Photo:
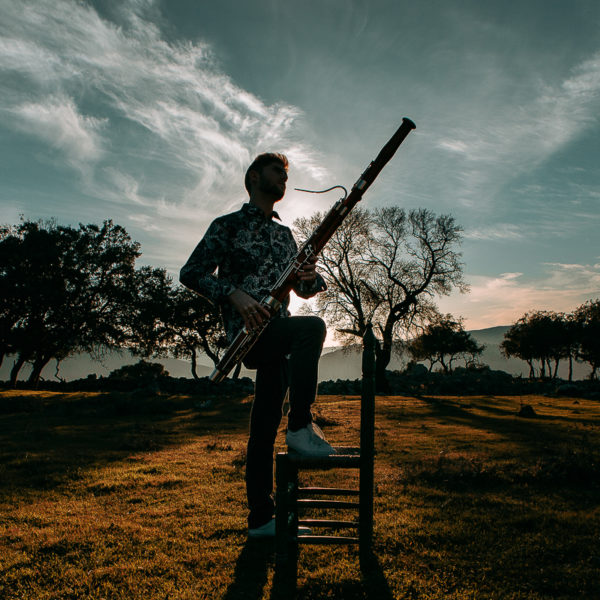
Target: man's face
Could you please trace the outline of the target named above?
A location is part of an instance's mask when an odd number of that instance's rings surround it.
[[[273,162],[263,168],[259,174],[258,187],[261,192],[272,197],[275,201],[279,201],[284,196],[286,189],[286,182],[288,178],[287,172],[282,163],[278,162]]]

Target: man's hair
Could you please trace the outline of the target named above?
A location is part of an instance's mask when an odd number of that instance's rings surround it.
[[[263,168],[274,162],[281,163],[287,171],[289,165],[287,157],[285,155],[278,153],[262,153],[255,158],[251,165],[247,169],[244,182],[246,190],[250,193],[250,180],[249,173],[252,171],[261,172]]]

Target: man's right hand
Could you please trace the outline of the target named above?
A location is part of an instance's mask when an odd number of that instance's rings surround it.
[[[269,319],[271,315],[267,308],[262,305],[252,297],[240,289],[235,289],[228,297],[231,303],[243,318],[246,329],[249,331],[259,328],[261,324]]]

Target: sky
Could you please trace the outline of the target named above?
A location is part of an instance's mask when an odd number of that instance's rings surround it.
[[[213,218],[238,209],[247,199],[242,176],[254,156],[263,151],[285,152],[290,161],[288,193],[276,208],[285,224],[331,206],[340,194],[311,195],[293,191],[294,187],[320,189],[339,184],[350,187],[401,123],[402,116],[411,118],[417,126],[362,199],[364,209],[395,205],[453,215],[464,230],[461,251],[470,292],[438,299],[439,310],[463,317],[468,330],[511,324],[528,310],[569,311],[600,294],[600,4],[597,0],[419,0],[89,0],[0,0],[0,223],[53,218],[62,224],[99,223],[108,218],[125,227],[143,250],[139,263],[165,268],[175,277]]]

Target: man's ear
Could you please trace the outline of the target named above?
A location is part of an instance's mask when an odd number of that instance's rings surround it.
[[[260,176],[259,172],[255,170],[251,170],[248,174],[249,179],[249,183],[251,190],[254,185],[258,184],[258,183]]]

